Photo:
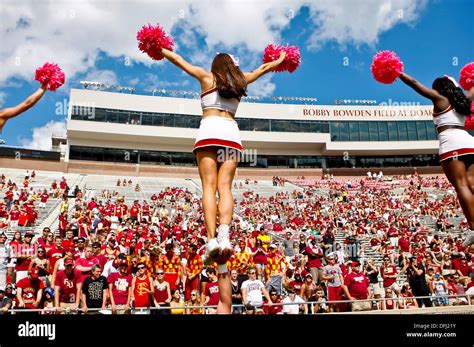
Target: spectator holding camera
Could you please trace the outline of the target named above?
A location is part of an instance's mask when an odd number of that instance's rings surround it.
[[[404,258],[404,266],[401,272],[406,272],[408,281],[410,285],[412,292],[415,297],[424,296],[430,296],[430,291],[428,285],[426,281],[425,270],[424,266],[420,263],[417,262],[417,257],[415,252],[410,258]],[[426,307],[432,307],[432,303],[430,298],[416,298],[417,306],[421,308],[423,304]]]

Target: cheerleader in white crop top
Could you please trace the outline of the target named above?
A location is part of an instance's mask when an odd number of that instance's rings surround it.
[[[202,92],[201,97],[201,103],[203,115],[193,149],[198,164],[198,168],[202,183],[202,202],[208,240],[204,260],[205,264],[220,263],[218,279],[220,299],[217,311],[221,313],[231,313],[231,284],[225,264],[231,255],[232,250],[229,238],[229,231],[233,213],[234,201],[232,194],[232,182],[237,167],[239,155],[243,150],[238,125],[234,119],[241,97],[246,96],[247,86],[265,74],[275,69],[285,59],[285,53],[281,54],[278,60],[264,64],[250,73],[245,73],[240,70],[238,62],[231,54],[219,53],[214,57],[210,71],[192,65],[186,61],[178,54],[162,48],[161,52],[163,56],[200,82]],[[219,226],[216,239],[217,211],[219,211]],[[216,190],[219,195],[219,207],[216,200]]]
[[[439,135],[439,153],[441,165],[445,174],[457,193],[460,204],[470,226],[470,230],[465,237],[464,246],[474,245],[474,139],[464,128],[466,116],[470,115],[470,101],[459,87],[454,79],[448,76],[435,79],[430,89],[409,75],[402,73],[399,78],[421,95],[431,100],[434,107],[433,120]]]

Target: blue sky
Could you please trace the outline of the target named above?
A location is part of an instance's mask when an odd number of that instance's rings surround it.
[[[61,106],[66,105],[70,88],[80,88],[80,80],[90,80],[136,87],[136,94],[147,94],[144,90],[148,88],[181,89],[198,91],[199,84],[168,62],[154,63],[138,50],[135,36],[140,26],[148,22],[161,24],[174,36],[177,52],[193,63],[208,68],[215,51],[229,51],[239,56],[242,69],[248,71],[258,66],[266,43],[277,42],[300,46],[303,62],[297,72],[271,74],[250,89],[250,94],[264,96],[298,96],[319,98],[318,104],[333,104],[333,99],[375,99],[379,102],[395,101],[429,103],[399,82],[389,85],[377,84],[370,72],[371,59],[378,50],[393,49],[404,61],[406,71],[424,83],[430,84],[434,78],[446,74],[458,77],[460,68],[474,59],[474,28],[472,24],[473,0],[380,0],[288,1],[220,1],[218,6],[208,1],[177,1],[142,2],[129,0],[112,2],[85,1],[65,1],[55,6],[46,1],[20,1],[21,5],[7,1],[1,12],[0,71],[0,101],[2,108],[16,105],[40,86],[33,79],[35,69],[46,61],[57,62],[66,72],[67,84],[55,93],[49,91],[36,106],[5,125],[2,136],[10,146],[44,149],[49,148],[51,131],[65,131],[65,115]]]

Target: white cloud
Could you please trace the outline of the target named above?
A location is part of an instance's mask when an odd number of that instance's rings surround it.
[[[214,1],[210,0],[152,1],[135,0],[119,1],[72,0],[52,1],[23,0],[2,2],[2,17],[0,23],[2,42],[0,46],[0,86],[6,86],[7,80],[15,76],[31,82],[35,69],[46,61],[58,63],[64,69],[67,80],[84,73],[94,67],[101,51],[112,57],[129,58],[131,64],[141,62],[150,65],[154,63],[148,56],[139,51],[135,34],[145,23],[160,24],[170,33],[174,25],[181,27],[184,34],[175,38],[178,52],[181,46],[189,49],[193,63],[201,62],[209,67],[209,60],[218,48],[242,53],[241,62],[254,65],[266,45],[271,42],[279,42],[282,30],[288,26],[304,5],[310,8],[311,19],[308,30],[311,35],[309,46],[314,49],[320,47],[322,43],[333,40],[342,45],[353,44],[376,44],[379,35],[401,22],[412,23],[428,0],[367,0],[361,1],[339,0],[322,0],[318,1],[298,0],[287,2],[276,0],[264,0],[260,1],[238,0]],[[206,46],[200,46],[195,33],[202,35]]]
[[[62,121],[50,121],[42,127],[33,128],[32,138],[28,139],[21,139],[20,141],[21,147],[30,149],[43,150],[51,150],[52,141],[51,138],[53,133],[58,133],[62,134],[66,133],[66,122]]]
[[[248,95],[250,96],[254,96],[267,97],[272,95],[276,88],[276,85],[270,81],[272,77],[271,75],[265,75],[253,83],[249,85],[248,90]]]
[[[313,2],[310,7],[310,15],[315,26],[312,34],[309,40],[309,49],[319,49],[323,43],[330,41],[334,41],[344,47],[349,44],[359,45],[364,44],[373,45],[377,43],[380,35],[400,23],[413,23],[426,5],[427,0],[369,0],[359,1],[337,0]]]
[[[2,91],[0,91],[0,109],[5,107],[4,106],[6,101],[6,99],[7,93]]]
[[[116,73],[111,70],[96,70],[94,69],[88,73],[84,79],[87,81],[91,81],[100,82],[106,84],[113,84],[111,85],[118,84]]]
[[[174,82],[170,82],[169,80],[164,79],[160,79],[160,77],[156,74],[148,73],[145,76],[146,89],[161,88],[176,88],[181,89],[179,88],[189,87],[190,83],[190,79],[182,79],[178,81]]]

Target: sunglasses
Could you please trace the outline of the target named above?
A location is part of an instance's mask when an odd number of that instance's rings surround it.
[[[140,266],[139,268],[138,266],[138,270],[141,270],[146,268],[144,266]]]
[[[157,275],[164,275],[164,273],[162,272],[158,272]]]
[[[249,272],[250,275],[252,275],[256,274],[256,272]]]

